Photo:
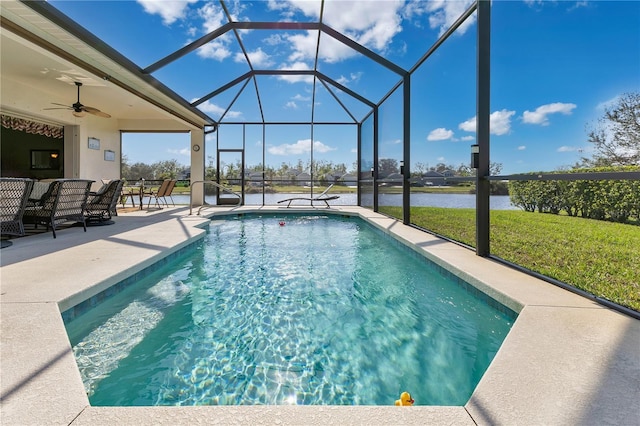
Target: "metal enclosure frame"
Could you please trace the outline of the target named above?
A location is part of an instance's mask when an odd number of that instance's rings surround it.
[[[411,225],[409,180],[411,163],[410,148],[410,120],[411,78],[415,71],[469,18],[475,13],[477,18],[476,107],[477,117],[476,126],[479,163],[475,178],[447,178],[451,181],[476,181],[476,254],[480,256],[491,256],[490,243],[490,211],[489,198],[491,181],[506,180],[560,180],[565,181],[588,180],[640,180],[640,172],[568,173],[529,174],[496,176],[490,174],[490,141],[489,122],[490,114],[491,2],[487,0],[477,0],[454,22],[410,69],[406,70],[323,23],[324,0],[321,0],[319,21],[315,22],[240,22],[234,21],[226,5],[226,0],[219,0],[229,22],[211,32],[144,68],[138,66],[45,1],[22,1],[22,3],[121,66],[173,100],[188,108],[207,123],[205,134],[215,133],[219,125],[262,124],[263,140],[266,126],[270,124],[295,125],[309,125],[312,138],[314,124],[353,125],[357,127],[358,167],[358,186],[360,186],[362,135],[362,125],[372,114],[373,124],[373,210],[378,211],[379,109],[388,97],[402,86],[403,94],[403,153],[402,157],[403,209],[402,219],[405,224]],[[318,46],[313,70],[296,71],[292,70],[254,69],[238,31],[247,30],[317,30],[319,40],[321,34],[325,34],[396,74],[399,80],[380,101],[375,102],[348,88],[318,70]],[[192,102],[188,102],[156,79],[152,74],[181,57],[231,31],[238,41],[250,70]],[[341,106],[350,118],[348,122],[315,122],[315,112],[312,105],[311,119],[307,122],[267,122],[264,118],[258,83],[256,77],[265,75],[303,75],[313,77],[315,88],[319,82]],[[129,86],[124,82],[115,80],[96,67],[55,47],[32,34],[17,28],[8,21],[3,20],[2,27],[32,41],[43,48],[117,85],[190,123],[195,123],[187,117],[182,116]],[[262,122],[225,122],[224,117],[251,80],[256,91]],[[236,86],[241,87],[218,121],[213,119],[198,109],[198,105]],[[371,109],[360,121],[338,98],[335,91],[341,91]],[[362,194],[358,191],[358,205],[362,205]]]

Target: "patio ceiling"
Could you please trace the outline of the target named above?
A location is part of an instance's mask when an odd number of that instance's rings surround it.
[[[75,124],[74,116],[67,110],[45,110],[56,106],[51,103],[70,105],[77,100],[76,80],[83,83],[80,95],[82,103],[108,113],[115,119],[140,120],[161,120],[170,117],[177,118],[194,127],[201,128],[214,122],[208,116],[195,108],[160,83],[151,78],[145,79],[140,73],[128,68],[129,63],[114,52],[112,58],[103,54],[93,36],[68,20],[62,23],[51,17],[37,14],[29,6],[37,6],[31,2],[21,2],[13,0],[4,1],[0,2],[1,22],[0,41],[2,58],[1,63],[2,110],[61,124]],[[43,98],[29,100],[28,104],[9,94],[12,87],[33,88],[47,95]],[[45,4],[38,4],[48,10],[56,11]]]

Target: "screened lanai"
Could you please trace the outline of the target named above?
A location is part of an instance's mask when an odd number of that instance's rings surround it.
[[[144,45],[145,34],[138,28],[124,28],[128,51],[135,52],[134,62],[140,64],[140,73],[161,81],[213,119],[205,129],[206,139],[204,150],[196,152],[208,160],[214,171],[209,177],[220,183],[238,187],[246,204],[276,204],[265,196],[283,185],[311,197],[333,184],[333,193],[345,193],[342,201],[379,210],[387,205],[400,208],[401,212],[389,212],[409,223],[411,187],[447,186],[459,178],[473,186],[476,178],[469,162],[471,145],[482,146],[478,167],[488,173],[489,59],[490,4],[484,5],[484,21],[476,2],[454,2],[438,11],[426,3],[414,2],[401,6],[392,2],[307,2],[278,5],[268,2],[232,2],[209,2],[198,13],[207,14],[205,33],[172,50],[175,36],[169,31],[166,43],[157,50],[140,49],[136,44]],[[450,56],[456,70],[456,107],[466,118],[478,116],[477,124],[486,139],[466,136],[468,141],[455,147],[460,167],[464,163],[465,177],[427,158],[411,158],[412,120],[422,121],[426,64],[431,56]],[[86,6],[63,2],[52,3],[74,19]],[[427,32],[423,26],[432,12],[447,15]],[[344,22],[358,14],[371,15],[355,25]],[[489,210],[487,191],[480,197],[482,210]],[[407,21],[416,20],[412,25],[400,26],[401,14]],[[443,54],[448,39],[455,52]],[[112,15],[118,13],[118,6],[108,5]],[[184,81],[197,82],[179,91]],[[231,60],[215,62],[222,56],[233,56]],[[211,63],[201,62],[202,57],[212,59]],[[435,176],[430,180],[428,164]],[[408,50],[408,42],[417,45]]]
[[[599,294],[593,271],[585,270],[583,279],[563,272],[556,259],[574,257],[577,248],[565,242],[534,261],[518,254],[520,245],[553,245],[555,233],[542,232],[550,215],[603,219],[620,218],[629,226],[638,225],[640,172],[637,159],[596,168],[590,134],[608,130],[597,123],[622,95],[639,91],[639,6],[636,2],[340,1],[268,2],[186,2],[164,7],[158,2],[94,2],[52,1],[24,4],[82,37],[88,32],[101,42],[92,47],[119,60],[124,68],[175,97],[203,116],[202,139],[189,145],[191,180],[211,180],[242,193],[245,205],[273,205],[290,194],[312,197],[333,184],[331,193],[341,196],[337,203],[354,204],[380,212],[473,249],[480,256],[492,256],[559,282],[577,285],[590,294]],[[589,212],[574,201],[599,185],[606,185],[608,193],[621,193],[626,205]],[[532,226],[527,233],[539,235],[541,241],[521,240],[510,212],[526,210]],[[634,282],[619,276],[620,285],[629,289]],[[124,17],[137,24],[115,26]]]

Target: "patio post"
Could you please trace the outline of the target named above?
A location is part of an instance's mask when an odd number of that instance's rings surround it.
[[[490,21],[491,5],[489,0],[478,0],[477,5],[477,110],[476,128],[477,142],[479,146],[479,156],[478,167],[476,171],[476,255],[485,257],[490,255],[490,182],[488,178],[490,174],[490,49]]]
[[[206,155],[204,131],[203,129],[195,129],[190,132],[191,139],[190,144],[191,148],[190,165],[191,165],[190,172],[190,183],[197,181],[201,181],[205,180],[205,161]],[[204,185],[200,184],[192,188],[192,193],[194,204],[198,206],[203,205],[204,201]]]

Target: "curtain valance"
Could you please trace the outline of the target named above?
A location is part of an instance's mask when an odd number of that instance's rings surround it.
[[[63,127],[50,125],[29,120],[10,116],[2,114],[1,117],[1,125],[6,128],[21,131],[32,134],[36,134],[58,139],[63,139],[64,135]]]

